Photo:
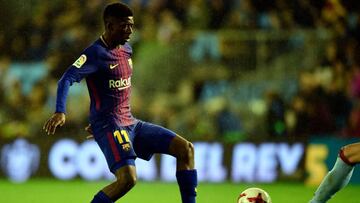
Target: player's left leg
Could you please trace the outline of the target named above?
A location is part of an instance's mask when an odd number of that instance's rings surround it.
[[[195,203],[196,194],[197,178],[197,173],[194,167],[194,149],[193,144],[188,141],[170,130],[160,126],[146,122],[140,121],[136,128],[136,134],[134,142],[134,148],[136,153],[138,157],[147,160],[149,160],[154,153],[158,153],[169,154],[175,157],[177,161],[177,170],[176,175],[180,190],[183,203]]]
[[[196,203],[197,172],[194,168],[194,145],[182,137],[177,134],[172,140],[169,147],[169,154],[174,156],[177,160],[177,169],[176,176],[181,194],[182,202],[185,203]]]
[[[322,203],[326,202],[337,192],[342,188],[346,186],[350,180],[354,169],[354,165],[360,162],[360,143],[355,143],[353,144],[347,145],[340,150],[339,155],[337,159],[335,164],[332,169],[324,178],[322,182],[315,192],[314,196],[310,202],[311,203]]]

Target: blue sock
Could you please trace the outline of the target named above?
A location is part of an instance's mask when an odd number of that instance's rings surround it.
[[[177,180],[181,194],[182,203],[194,203],[196,202],[196,198],[197,190],[196,192],[197,182],[197,171],[195,170],[180,170],[182,171],[177,171],[176,174]]]
[[[99,191],[94,197],[92,201],[90,202],[93,203],[113,203],[113,202],[103,191]]]
[[[324,178],[322,182],[316,191],[313,198],[309,203],[324,203],[328,201],[335,193],[347,185],[350,180],[351,177],[354,169],[354,166],[347,163],[339,157],[336,162],[333,168]]]

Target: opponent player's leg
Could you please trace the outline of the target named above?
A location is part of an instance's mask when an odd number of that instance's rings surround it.
[[[196,201],[197,174],[197,172],[194,168],[194,145],[182,137],[177,134],[170,143],[169,150],[169,154],[174,156],[177,161],[177,167],[176,176],[179,187],[181,193],[182,203],[195,203]]]
[[[348,184],[353,173],[354,165],[360,162],[360,143],[356,143],[345,146],[341,149],[338,157],[332,169],[324,178],[322,182],[317,189],[310,203],[323,203],[328,201],[335,193]]]

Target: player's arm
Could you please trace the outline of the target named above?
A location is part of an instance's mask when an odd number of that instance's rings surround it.
[[[54,114],[45,122],[43,128],[47,134],[54,134],[57,127],[65,124],[66,118],[66,101],[69,89],[71,85],[75,82],[80,82],[87,75],[97,71],[97,67],[91,59],[94,59],[84,54],[80,56],[80,58],[75,61],[73,65],[69,67],[62,77],[58,82],[57,94],[56,103],[56,110]]]

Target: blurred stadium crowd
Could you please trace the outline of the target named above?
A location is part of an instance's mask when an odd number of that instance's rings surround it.
[[[133,37],[134,55],[133,111],[136,117],[164,125],[192,139],[223,139],[233,141],[259,136],[261,138],[318,135],[328,135],[352,137],[360,135],[360,45],[360,2],[352,0],[216,0],[126,0],[135,11],[136,32]],[[103,5],[113,1],[103,0],[59,0],[49,1],[33,0],[31,4],[25,0],[20,1],[0,1],[2,10],[0,17],[0,137],[7,138],[22,136],[39,136],[44,122],[54,109],[56,82],[67,67],[73,63],[86,46],[101,35],[103,27],[101,16]],[[250,106],[243,105],[220,94],[213,97],[204,97],[207,91],[213,91],[210,84],[217,83],[217,88],[234,89],[229,87],[241,82],[241,71],[256,75],[258,71],[233,67],[237,65],[226,63],[226,52],[236,52],[236,50],[227,50],[221,42],[219,33],[229,31],[239,31],[269,33],[297,32],[305,30],[309,31],[326,30],[332,36],[326,41],[314,66],[303,68],[296,67],[297,78],[292,81],[296,87],[290,98],[275,90],[266,90],[262,96],[253,106],[257,107],[254,114],[244,115]],[[67,108],[69,113],[65,129],[59,130],[62,135],[84,136],[83,128],[87,125],[88,105],[88,95],[83,83],[74,87],[70,94]],[[160,58],[163,62],[151,61]],[[195,46],[196,42],[206,45]],[[152,57],[154,52],[161,56]],[[280,50],[286,46],[277,46]],[[149,64],[155,67],[147,69]]]

